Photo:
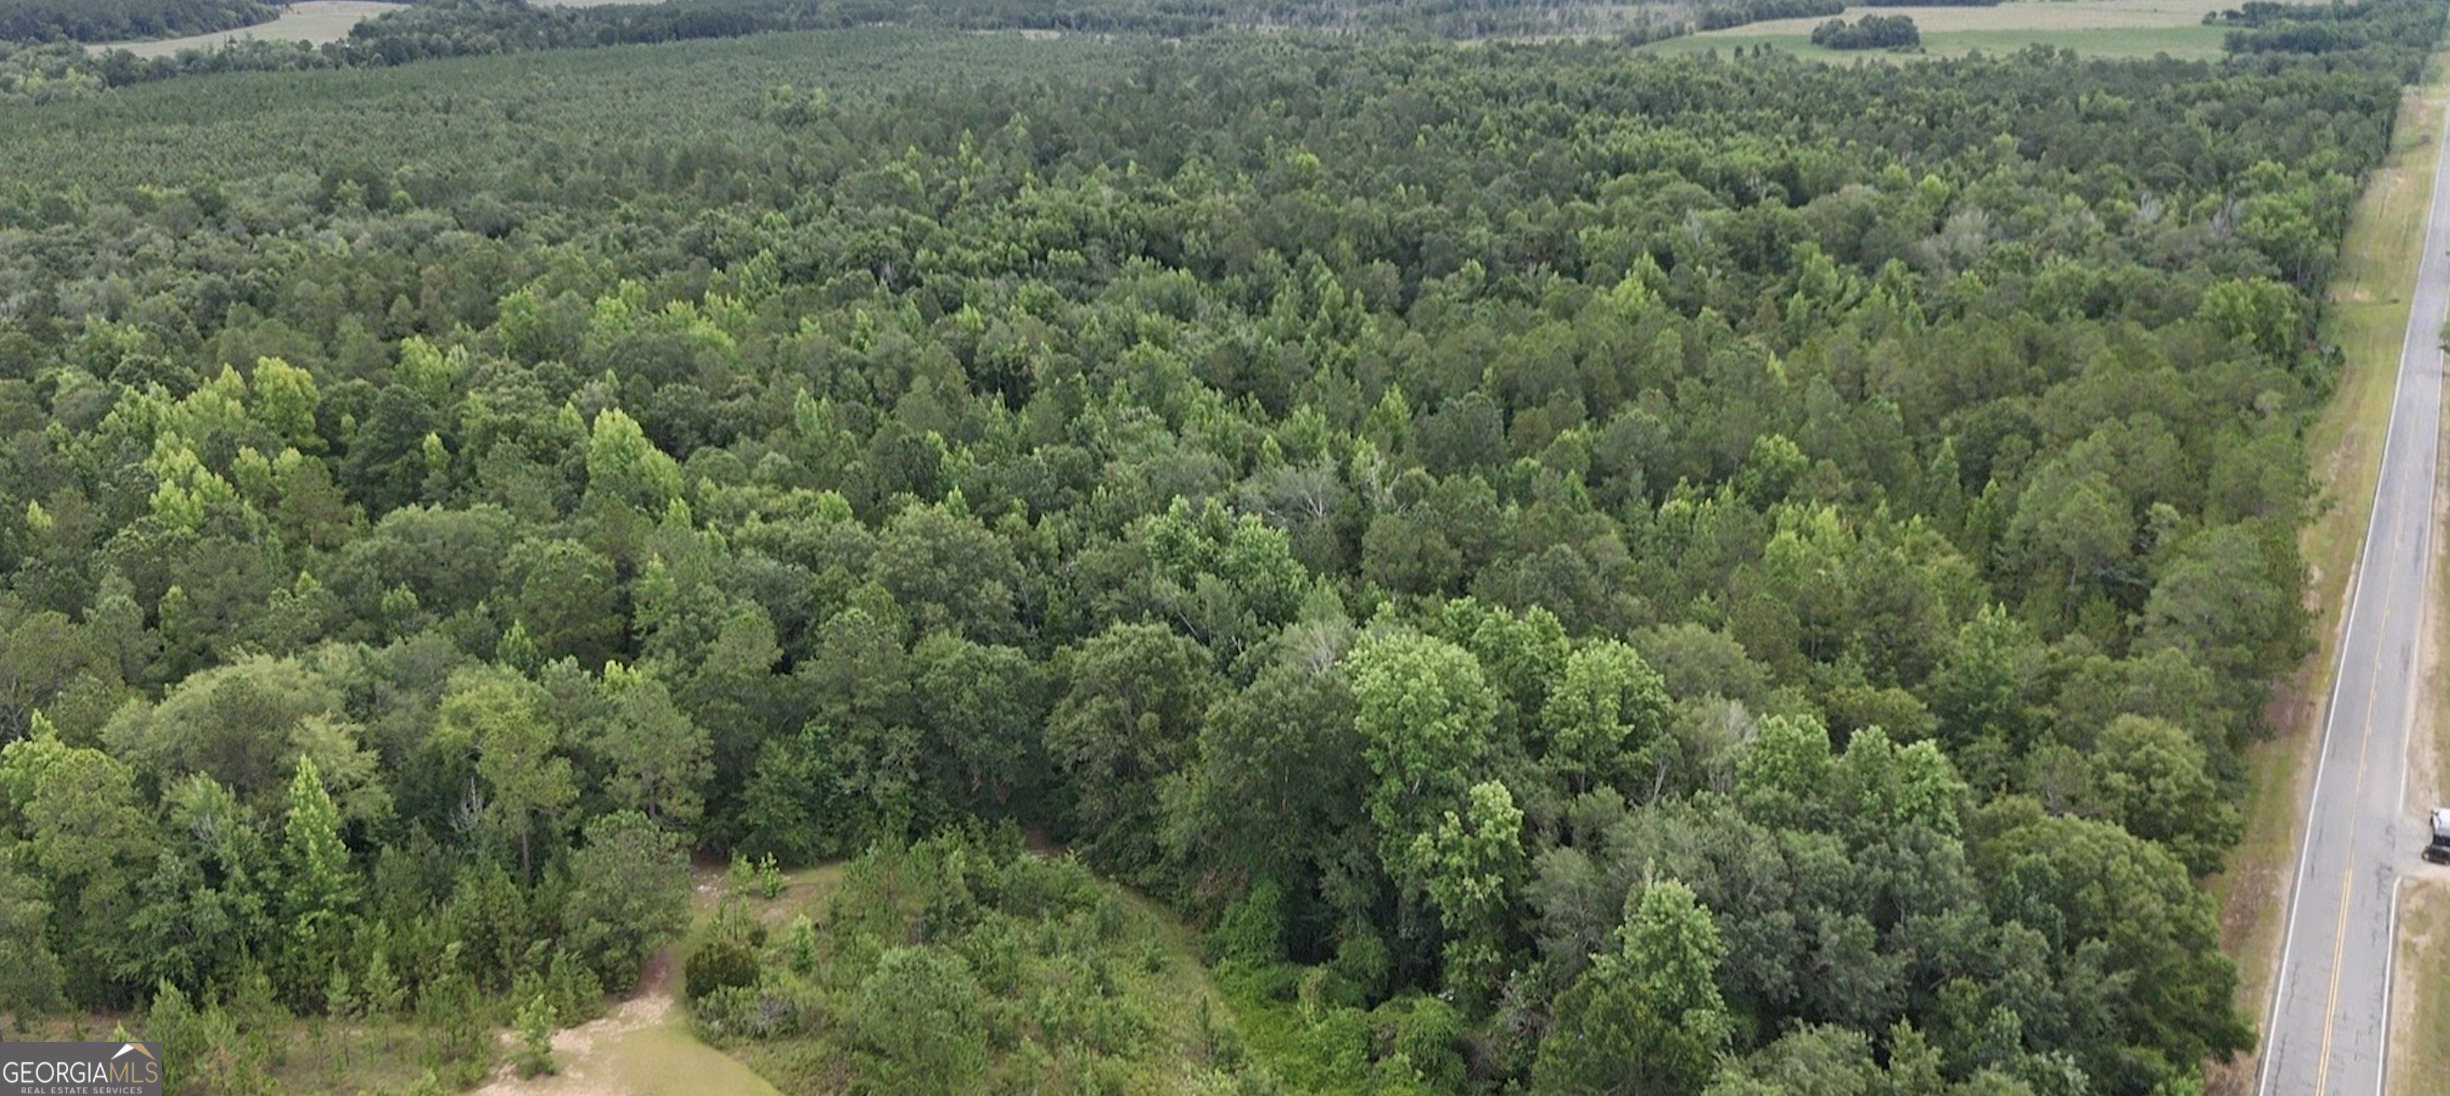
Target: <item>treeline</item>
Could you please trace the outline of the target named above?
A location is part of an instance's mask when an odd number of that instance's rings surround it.
[[[1130,33],[1177,37],[1230,28],[1298,28],[1471,39],[1539,34],[1595,34],[1683,25],[1667,5],[1604,5],[1581,0],[1432,0],[1428,2],[1284,0],[1232,4],[1213,0],[938,0],[915,4],[870,0],[683,0],[673,3],[572,8],[534,6],[519,0],[429,0],[417,7],[362,24],[348,42],[331,49],[342,63],[392,63],[414,57],[737,36],[778,30],[823,29],[886,24],[978,30],[1019,29],[1090,33]]]
[[[2372,3],[2326,5],[2250,3],[2238,10],[2207,14],[2207,24],[2234,26],[2224,37],[2225,50],[2237,55],[2336,55],[2354,52],[2389,56],[2394,67],[2408,79],[2415,79],[2430,54],[2440,19],[2438,7],[2423,0],[2378,0]]]
[[[1844,0],[1749,0],[1740,3],[1704,5],[1695,17],[1698,29],[1711,30],[1731,28],[1757,22],[1779,19],[1837,15],[1846,10]]]
[[[387,66],[448,57],[739,37],[766,33],[889,25],[972,30],[1025,30],[1180,37],[1240,28],[1290,28],[1463,39],[1561,35],[1610,37],[1635,44],[1768,19],[1835,14],[1844,9],[1841,0],[1760,0],[1708,4],[1692,11],[1677,5],[1604,5],[1572,0],[1458,0],[1428,4],[1379,0],[1354,4],[1298,0],[1261,4],[1229,4],[1197,0],[943,0],[916,4],[870,0],[699,0],[575,7],[535,5],[522,0],[425,0],[359,23],[346,39],[317,46],[291,41],[243,41],[168,57],[141,58],[123,51],[89,59],[72,51],[0,58],[0,97],[11,72],[48,91],[15,96],[49,101],[95,90],[195,74]],[[74,72],[74,85],[24,78],[41,70]]]
[[[2203,21],[2205,25],[2221,25],[2259,27],[2286,21],[2327,21],[2362,18],[2371,13],[2372,4],[2318,3],[2286,3],[2275,0],[2249,0],[2239,8],[2225,9],[2207,13]]]
[[[1815,45],[1841,50],[1872,49],[1876,48],[1905,49],[1919,46],[1921,41],[1918,29],[1910,16],[1865,15],[1852,24],[1837,18],[1818,25],[1811,34],[1811,42]]]
[[[1183,36],[1237,26],[1408,33],[1454,38],[1551,33],[1593,33],[1666,21],[1663,11],[1598,4],[1582,0],[1433,0],[1429,2],[1286,0],[1242,4],[1207,0],[935,0],[914,4],[869,0],[677,0],[667,3],[569,7],[534,5],[521,0],[429,0],[362,24],[329,50],[341,63],[389,63],[429,56],[644,43],[796,30],[891,24],[976,30],[1017,29]]]
[[[2178,1092],[2250,1041],[2204,891],[2236,839],[2243,757],[2276,683],[2308,649],[2295,532],[2309,505],[2303,432],[2337,364],[2311,337],[2357,180],[2387,149],[2399,74],[2356,53],[2256,66],[2091,62],[2051,51],[1860,70],[1781,59],[1631,59],[1613,43],[1471,47],[1229,36],[1144,46],[869,32],[553,60],[546,94],[535,61],[210,82],[1,115],[0,418],[0,882],[5,1012],[130,1004],[221,1019],[371,1007],[434,1020],[438,1061],[513,1002],[576,1010],[673,927],[681,846],[813,862],[983,819],[1035,829],[1201,921],[1241,1010],[1305,1091],[1540,1091],[1789,1091],[1794,1061],[1920,1090]],[[796,1016],[798,995],[853,987],[776,983],[705,1017]],[[1424,995],[1451,1003],[1453,1038],[1380,1039]]]
[[[278,15],[278,9],[262,0],[0,0],[0,40],[23,43],[72,42],[104,42],[134,39],[179,37],[234,29],[270,21]]]

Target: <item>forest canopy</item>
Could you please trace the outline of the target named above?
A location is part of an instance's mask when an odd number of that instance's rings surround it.
[[[1219,1085],[1322,1092],[1789,1093],[1807,1075],[1914,1093],[2181,1093],[2253,1041],[2204,889],[2238,839],[2243,760],[2278,681],[2309,649],[2296,532],[2311,503],[2304,430],[2339,369],[2316,324],[2356,186],[2387,150],[2409,46],[2439,33],[2438,4],[2370,8],[2424,32],[2202,63],[2088,60],[2060,51],[1843,68],[1776,56],[1651,58],[1612,41],[1455,45],[1300,34],[1031,39],[885,27],[331,71],[235,73],[1,107],[0,379],[0,1014],[106,1007],[190,1043],[260,1037],[284,1016],[393,1017],[422,1027],[433,1062],[479,1070],[513,1014],[586,1016],[688,925],[691,853],[795,865],[853,859],[860,881],[804,946],[744,925],[696,939],[691,1008],[725,1041],[819,1040],[867,1077],[964,1088],[1018,1070],[1084,1083],[1150,1043],[1105,1002],[1146,988],[1108,966],[1130,932],[1094,872],[1188,917],[1251,1045],[1211,1043]],[[248,1090],[245,1055],[187,1090]],[[906,1036],[978,1019],[983,1041]]]

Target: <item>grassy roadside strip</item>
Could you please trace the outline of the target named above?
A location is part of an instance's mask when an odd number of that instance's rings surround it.
[[[2400,927],[2397,991],[2410,997],[2395,1017],[2388,1082],[2392,1096],[2431,1096],[2450,1072],[2450,994],[2443,991],[2450,988],[2450,884],[2437,879],[2421,883],[2412,881],[2405,887],[2399,921]]]
[[[2223,949],[2238,959],[2240,1010],[2259,1023],[2265,1012],[2285,918],[2285,907],[2328,690],[2336,667],[2347,590],[2372,504],[2409,308],[2407,297],[2420,257],[2423,218],[2433,183],[2441,112],[2450,98],[2443,57],[2437,57],[2427,83],[2406,93],[2387,164],[2372,175],[2356,206],[2334,280],[2323,338],[2343,349],[2346,365],[2332,400],[2306,434],[2321,510],[2301,535],[2300,549],[2309,570],[2307,597],[2320,643],[2273,708],[2274,737],[2249,749],[2245,833],[2226,872],[2210,883],[2222,910]],[[2213,1093],[2249,1091],[2257,1062],[2248,1056],[2213,1073]]]

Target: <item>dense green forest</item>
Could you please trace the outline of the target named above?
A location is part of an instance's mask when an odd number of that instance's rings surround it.
[[[318,46],[299,41],[249,39],[147,59],[122,50],[93,55],[74,47],[38,45],[82,36],[51,33],[0,34],[0,103],[19,98],[49,103],[114,87],[193,74],[387,66],[448,57],[728,38],[787,31],[893,25],[979,31],[1008,30],[1174,36],[1235,29],[1299,29],[1372,36],[1470,40],[1559,36],[1610,37],[1638,43],[1776,18],[1838,14],[1843,0],[1713,0],[1697,5],[1666,3],[1611,4],[1584,0],[1358,0],[1286,0],[1265,4],[1178,0],[674,0],[572,7],[532,4],[525,0],[424,0],[362,21],[345,38]]]
[[[23,42],[103,42],[131,39],[179,37],[232,29],[270,21],[279,11],[265,0],[0,0],[0,40]]]
[[[2443,8],[2396,2],[2246,14],[2229,62],[2098,62],[2054,52],[1840,68],[1779,56],[1649,58],[1613,41],[1473,45],[1304,34],[1030,38],[885,27],[171,81],[0,105],[0,1010],[18,1023],[98,1009],[169,1043],[178,1092],[261,1092],[291,1017],[401,1025],[444,1084],[481,1078],[499,1025],[582,1019],[677,939],[702,1030],[807,1089],[862,1092],[2198,1093],[2204,1064],[2252,1047],[2205,890],[2238,835],[2242,761],[2277,682],[2308,648],[2295,534],[2310,505],[2303,431],[2339,364],[2313,337],[2336,241]],[[776,930],[730,912],[690,929],[688,856],[854,865],[822,916]],[[1225,1009],[1187,1043],[1143,1008],[1166,960],[1108,883],[1131,886],[1194,923]],[[1195,1053],[1201,1069],[1172,1089],[1133,1064]]]

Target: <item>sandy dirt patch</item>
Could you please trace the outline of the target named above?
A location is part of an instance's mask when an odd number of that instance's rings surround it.
[[[504,1063],[474,1096],[782,1096],[774,1087],[741,1062],[699,1041],[691,1031],[689,1019],[677,1002],[681,967],[676,948],[667,947],[648,960],[635,993],[601,1018],[558,1032],[552,1037],[557,1073],[522,1080],[509,1063],[517,1051],[516,1033],[501,1033]],[[724,877],[721,868],[704,863],[692,867],[693,885],[701,914],[721,899]]]
[[[557,1073],[522,1080],[506,1062],[475,1096],[781,1096],[777,1089],[740,1062],[697,1040],[676,1000],[678,964],[669,948],[650,961],[639,993],[615,1007],[607,1016],[554,1034],[553,1043]],[[516,1051],[515,1034],[502,1034],[506,1060]]]

